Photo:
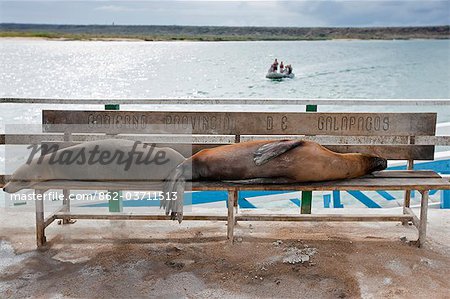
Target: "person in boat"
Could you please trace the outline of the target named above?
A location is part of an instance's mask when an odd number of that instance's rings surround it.
[[[276,57],[275,60],[272,65],[271,70],[273,72],[277,72],[278,66],[278,62]]]
[[[290,64],[285,67],[286,71],[285,71],[287,75],[290,75],[291,74],[293,69],[291,65]]]
[[[280,64],[280,73],[284,73],[285,69],[284,68],[283,60]]]

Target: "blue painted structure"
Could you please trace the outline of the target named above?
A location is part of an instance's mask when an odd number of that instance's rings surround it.
[[[333,198],[333,207],[336,208],[342,208],[345,206],[341,203],[340,192],[341,191],[335,190],[332,192]]]
[[[450,174],[450,159],[445,159],[443,160],[437,160],[426,162],[422,162],[414,164],[414,170],[432,170],[437,172],[441,174]],[[390,167],[387,169],[392,170],[406,170],[406,165],[402,165],[398,166]]]
[[[324,208],[330,208],[331,199],[331,195],[327,194],[323,195],[324,204]]]
[[[450,174],[450,159],[443,160],[437,160],[426,162],[422,162],[414,165],[414,170],[432,170],[442,174]],[[363,193],[360,191],[348,191],[349,195],[350,194],[366,206],[370,208],[380,208],[380,206]],[[441,204],[439,208],[446,209],[450,208],[450,190],[441,190]],[[380,190],[376,192],[388,201],[396,199],[387,191]],[[339,191],[333,191],[333,200],[340,203],[340,195]],[[406,165],[399,165],[401,166],[388,167],[389,170],[406,170]],[[439,190],[431,190],[430,195],[436,194]],[[411,197],[415,196],[414,189],[411,193]]]
[[[443,209],[450,209],[450,190],[441,190],[441,201],[440,208]]]

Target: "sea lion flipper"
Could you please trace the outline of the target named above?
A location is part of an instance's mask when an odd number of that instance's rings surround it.
[[[257,166],[263,165],[272,159],[279,156],[284,153],[292,149],[302,145],[305,142],[301,140],[282,140],[279,141],[268,143],[260,147],[254,152],[254,156],[253,160]]]
[[[168,177],[165,180],[163,188],[163,196],[160,202],[160,208],[166,208],[166,215],[168,215],[170,210],[170,195],[174,188],[176,182],[183,174],[183,172],[182,163],[172,170]]]
[[[180,223],[182,222],[183,216],[184,195],[185,187],[185,179],[184,177],[180,177],[175,187],[176,196],[177,196],[175,205],[176,219]]]
[[[166,179],[163,189],[163,196],[160,203],[160,207],[165,208],[166,215],[171,215],[171,220],[178,220],[181,224],[183,212],[183,194],[185,185],[184,170],[184,166],[181,162],[171,173]]]

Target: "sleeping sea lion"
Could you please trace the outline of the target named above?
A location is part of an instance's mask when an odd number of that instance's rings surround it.
[[[187,178],[196,181],[206,180],[239,181],[245,183],[278,183],[301,182],[312,182],[345,179],[356,178],[372,172],[382,170],[387,167],[387,160],[377,156],[367,154],[353,153],[342,154],[331,151],[315,142],[300,140],[277,140],[273,141],[255,141],[232,144],[200,151],[175,168],[165,184],[165,192],[172,192],[179,189],[178,179],[182,185]],[[162,205],[166,207],[168,211],[179,213],[181,208],[172,201],[167,203],[162,200]]]
[[[158,148],[153,145],[135,141],[116,139],[108,139],[106,140],[87,142],[57,150],[40,157],[40,147],[33,148],[27,162],[16,170],[3,190],[9,193],[14,193],[24,189],[31,189],[36,183],[53,180],[92,181],[149,181],[149,190],[158,190],[150,188],[161,188],[166,178],[176,166],[186,160],[181,154],[170,148]]]

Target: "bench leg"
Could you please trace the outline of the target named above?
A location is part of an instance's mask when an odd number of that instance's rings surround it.
[[[405,193],[403,205],[403,214],[407,214],[406,208],[409,208],[410,206],[411,190],[406,190]],[[410,221],[403,220],[402,223],[404,225],[408,225],[408,222]]]
[[[44,199],[43,197],[45,193],[45,191],[37,190],[35,190],[35,194],[36,196],[35,200],[36,226],[36,237],[37,245],[38,249],[44,246],[46,242],[45,232],[44,213]]]
[[[64,212],[70,212],[70,190],[64,189],[63,192],[63,196],[64,196],[63,200]],[[62,224],[68,224],[72,223],[70,218],[65,218],[64,220],[63,218]]]
[[[419,233],[418,244],[417,242],[418,247],[422,247],[425,243],[426,239],[427,217],[428,206],[429,194],[429,190],[424,190],[426,191],[421,191],[421,203],[420,218]]]
[[[411,190],[405,190],[405,193],[403,205],[403,214],[405,214],[407,213],[406,208],[410,208]],[[414,160],[408,160],[407,163],[406,169],[409,170],[413,170],[414,168]],[[414,144],[415,142],[414,137],[409,136],[409,142],[410,144]],[[408,225],[408,221],[402,221],[403,226],[404,225]]]
[[[231,244],[232,242],[233,244],[234,234],[234,229],[235,221],[234,208],[235,210],[234,204],[237,200],[237,191],[235,190],[229,190],[228,193],[228,208],[227,229],[227,238]]]

